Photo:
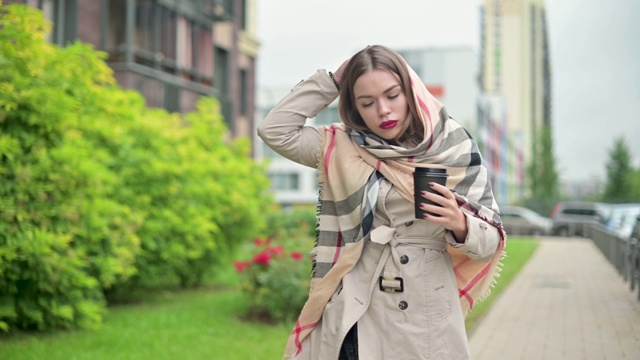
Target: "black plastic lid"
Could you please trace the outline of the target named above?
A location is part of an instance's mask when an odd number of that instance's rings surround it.
[[[436,168],[423,168],[417,167],[419,168],[415,168],[415,172],[422,173],[426,173],[445,174],[447,173],[446,169]]]

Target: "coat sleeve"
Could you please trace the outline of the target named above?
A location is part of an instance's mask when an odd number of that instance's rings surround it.
[[[257,132],[259,137],[272,149],[281,155],[295,162],[311,167],[316,168],[318,159],[318,155],[321,150],[323,134],[320,129],[305,125],[307,119],[315,117],[338,97],[338,91],[325,70],[318,70],[314,75],[295,86],[290,93],[283,98],[269,113],[258,127]]]
[[[445,238],[450,245],[458,251],[464,254],[475,261],[482,262],[487,262],[491,260],[497,249],[500,241],[500,234],[498,229],[479,218],[466,213],[467,229],[468,227],[467,237],[463,243],[456,242],[452,232],[447,230],[445,234]]]

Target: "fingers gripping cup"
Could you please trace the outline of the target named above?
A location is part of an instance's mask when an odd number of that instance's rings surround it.
[[[424,219],[424,215],[425,213],[432,216],[439,216],[439,215],[428,212],[420,208],[420,203],[424,203],[439,206],[438,204],[426,199],[421,195],[421,191],[425,191],[439,195],[442,195],[433,189],[428,184],[430,181],[445,186],[448,175],[446,169],[428,168],[416,168],[413,175],[414,177],[414,191],[415,217],[418,219]]]

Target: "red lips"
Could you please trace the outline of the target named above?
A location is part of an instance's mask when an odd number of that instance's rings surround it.
[[[378,126],[382,129],[386,129],[385,130],[393,128],[398,124],[398,120],[386,120],[388,121],[384,121]]]

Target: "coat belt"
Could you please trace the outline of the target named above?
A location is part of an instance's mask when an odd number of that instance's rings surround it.
[[[379,285],[381,290],[389,292],[401,292],[404,290],[400,259],[396,249],[399,244],[434,250],[446,251],[446,242],[441,239],[431,239],[419,238],[397,237],[396,228],[381,225],[372,230],[370,234],[371,241],[378,244],[385,245],[375,275],[382,273],[379,279]]]

